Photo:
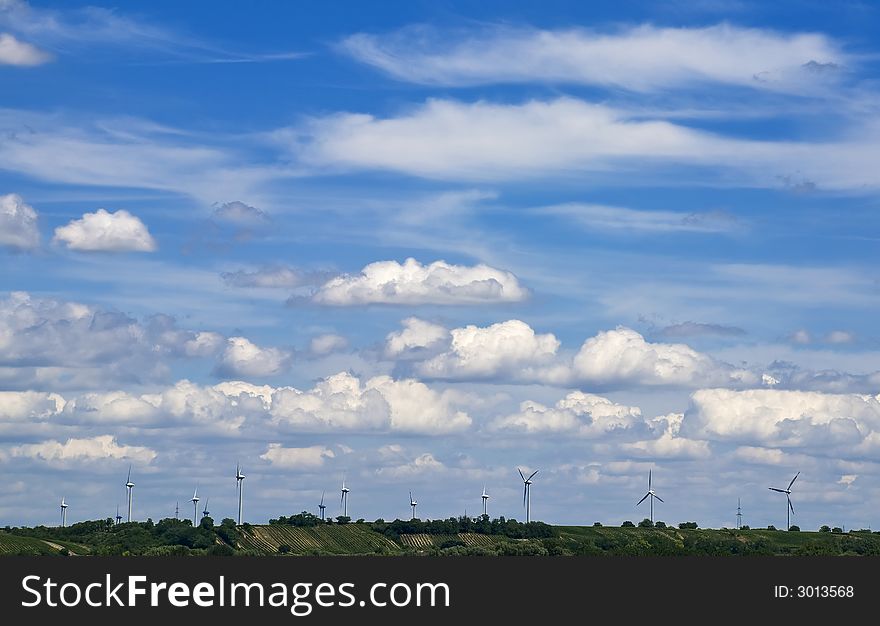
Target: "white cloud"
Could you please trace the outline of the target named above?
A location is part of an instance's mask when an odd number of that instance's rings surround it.
[[[69,249],[88,251],[126,252],[154,252],[158,246],[146,227],[140,219],[124,210],[111,213],[103,209],[98,209],[96,213],[85,213],[81,219],[73,220],[65,226],[56,228],[54,240],[65,244]]]
[[[368,114],[342,113],[313,119],[298,128],[275,131],[274,140],[292,150],[301,165],[331,172],[363,169],[395,172],[428,178],[462,181],[544,180],[548,177],[581,177],[590,172],[601,176],[604,182],[617,172],[620,179],[637,171],[641,183],[669,184],[670,173],[688,167],[695,178],[716,181],[720,171],[727,186],[739,184],[778,188],[788,172],[796,171],[819,188],[873,190],[879,185],[868,164],[876,158],[879,129],[874,120],[853,119],[837,140],[742,138],[667,121],[663,112],[632,111],[564,96],[552,100],[505,104],[434,99],[393,117],[379,118]]]
[[[214,373],[221,376],[228,377],[242,376],[247,377],[262,377],[278,375],[288,370],[292,360],[292,355],[287,351],[271,347],[265,348],[257,345],[243,337],[232,337],[227,340],[226,347],[219,359]]]
[[[644,458],[659,459],[706,459],[712,454],[709,444],[704,441],[679,437],[669,432],[664,432],[657,438],[621,444],[621,449],[632,455]]]
[[[380,468],[376,470],[376,474],[382,477],[395,480],[402,479],[411,478],[424,475],[429,475],[444,471],[448,468],[430,453],[423,453],[410,461],[402,464]]]
[[[197,355],[216,339],[213,333],[203,334],[178,328],[173,318],[157,315],[140,322],[124,314],[80,303],[38,298],[23,292],[15,292],[0,300],[0,379],[5,387],[32,388],[55,385],[62,380],[67,387],[86,388],[123,380],[127,383],[165,378],[168,373],[166,360]]]
[[[38,247],[40,243],[37,212],[30,206],[17,194],[0,195],[0,245],[21,250],[31,250]]]
[[[240,201],[233,201],[222,204],[213,210],[212,217],[217,220],[229,222],[241,226],[258,226],[263,225],[270,220],[269,215],[264,211],[260,209],[246,204]]]
[[[221,277],[228,286],[246,288],[291,289],[320,282],[326,279],[326,274],[318,272],[304,272],[284,265],[273,265],[263,267],[252,271],[242,270],[221,273]]]
[[[410,27],[383,38],[361,33],[342,41],[341,48],[356,58],[378,68],[398,79],[414,82],[455,86],[507,82],[564,82],[647,91],[682,88],[697,83],[715,82],[749,88],[799,92],[811,90],[823,77],[811,69],[822,67],[833,69],[848,62],[848,58],[831,39],[820,33],[789,33],[724,24],[695,28],[664,28],[645,24],[603,33],[584,29],[544,30],[493,27],[461,37],[453,33]]]
[[[565,217],[591,231],[595,230],[616,231],[626,234],[637,233],[666,233],[681,232],[704,233],[724,233],[739,230],[742,226],[734,216],[722,211],[686,212],[662,210],[640,210],[622,207],[579,203],[569,203],[534,209],[538,213]]]
[[[269,443],[266,452],[259,457],[275,466],[287,469],[317,469],[323,466],[326,459],[335,457],[335,453],[331,449],[321,445],[299,448],[287,448],[278,443]]]
[[[123,459],[141,463],[149,463],[158,455],[155,451],[147,447],[120,445],[113,435],[103,435],[90,438],[72,438],[63,443],[53,440],[43,442],[35,444],[25,444],[13,447],[8,450],[9,457],[18,458],[29,458],[44,461],[52,464],[76,461],[98,461]]]
[[[362,269],[360,274],[339,276],[328,281],[313,294],[312,301],[319,304],[341,306],[368,304],[471,304],[493,302],[514,302],[524,300],[528,295],[528,291],[520,285],[518,279],[511,273],[481,264],[474,266],[463,266],[437,261],[425,266],[409,257],[403,264],[393,261],[382,261],[369,264]]]
[[[684,386],[754,384],[757,376],[747,370],[737,369],[696,351],[684,344],[654,343],[647,342],[638,332],[622,326],[614,330],[602,332],[584,342],[573,361],[574,374],[579,380],[600,384],[616,384],[627,383],[649,385],[679,385]]]
[[[852,343],[855,339],[855,335],[851,332],[840,330],[835,330],[828,333],[825,338],[825,342],[832,344],[843,344]]]
[[[200,357],[211,356],[217,353],[224,343],[224,337],[218,333],[208,331],[196,332],[195,337],[186,341],[183,347],[185,354],[192,357]]]
[[[449,339],[450,333],[445,327],[414,317],[403,319],[401,323],[403,327],[400,331],[393,331],[386,336],[385,355],[390,358],[399,358],[406,355],[419,355]]]
[[[761,446],[790,447],[801,446],[838,447],[840,454],[847,455],[853,453],[858,445],[870,446],[873,437],[880,437],[880,399],[875,396],[851,394],[831,394],[816,392],[762,389],[738,391],[723,389],[704,389],[693,392],[681,430],[689,435],[703,439],[749,443]]]
[[[10,391],[0,391],[0,421],[9,422],[28,421],[32,419],[46,419],[55,415],[65,407],[65,401],[63,397],[57,394],[31,391],[16,392]]]
[[[645,421],[638,407],[621,405],[601,396],[577,391],[568,394],[551,407],[532,401],[522,402],[517,413],[497,418],[490,423],[490,429],[529,433],[558,433],[590,438],[598,438],[608,435],[638,429],[645,433]]]
[[[309,345],[309,350],[311,354],[320,356],[344,350],[349,346],[348,341],[345,337],[335,334],[329,333],[316,336],[311,339]]]
[[[800,329],[791,334],[790,339],[793,343],[804,345],[810,344],[812,342],[812,338],[810,334],[806,329]]]
[[[279,388],[272,396],[271,415],[274,422],[305,430],[389,430],[430,434],[440,434],[464,430],[470,427],[471,419],[467,414],[454,408],[451,394],[434,391],[423,383],[412,379],[394,380],[387,376],[379,376],[363,381],[347,373],[342,372],[321,380],[311,390],[303,391],[292,388]]]
[[[766,465],[782,465],[790,456],[778,448],[771,448],[755,446],[739,446],[734,452],[734,458],[755,464]]]
[[[0,65],[8,65],[24,67],[41,65],[52,60],[52,55],[29,43],[20,40],[8,33],[0,33]]]
[[[841,476],[837,483],[843,485],[848,488],[853,484],[858,477],[858,475],[854,474],[847,474]]]
[[[552,377],[552,365],[560,343],[553,334],[538,334],[527,324],[519,320],[510,320],[485,327],[469,326],[450,330],[451,340],[447,351],[418,364],[417,369],[422,375],[438,378],[490,378],[505,374],[523,378],[534,377]],[[545,370],[551,373],[543,374]]]

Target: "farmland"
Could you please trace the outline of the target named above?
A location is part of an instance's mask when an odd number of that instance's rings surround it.
[[[11,535],[4,532],[0,532],[0,555],[45,555],[58,554],[58,549],[51,546],[45,541],[34,538]]]
[[[880,534],[868,531],[834,532],[787,532],[769,529],[741,529],[651,528],[607,526],[553,526],[512,522],[476,524],[466,520],[329,523],[293,516],[295,522],[237,526],[229,519],[217,527],[210,518],[194,529],[189,521],[166,520],[106,526],[103,522],[84,522],[64,529],[45,527],[0,530],[0,555],[57,555],[65,553],[75,555],[272,555],[291,556],[316,555],[446,555],[450,556],[535,555],[566,556],[739,556],[880,555]]]

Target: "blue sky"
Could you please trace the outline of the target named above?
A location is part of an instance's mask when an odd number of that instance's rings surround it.
[[[532,495],[534,516],[556,523],[636,522],[648,513],[635,508],[653,467],[662,520],[731,526],[741,497],[746,524],[782,524],[783,502],[768,490],[799,472],[794,524],[870,527],[880,486],[880,337],[876,332],[878,237],[878,9],[870,3],[632,2],[598,3],[303,3],[165,2],[118,6],[0,0],[0,462],[11,487],[0,496],[0,523],[52,523],[63,494],[72,520],[111,515],[124,498],[124,474],[133,465],[137,518],[164,518],[198,484],[217,518],[235,513],[235,461],[246,467],[247,520],[316,508],[321,492],[335,493],[347,473],[354,517],[404,517],[412,489],[426,518],[478,511],[484,483],[493,515],[523,518],[518,467],[539,469]]]

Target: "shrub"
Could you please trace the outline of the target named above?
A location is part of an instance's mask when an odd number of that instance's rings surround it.
[[[689,522],[683,522],[678,524],[679,529],[697,529],[699,525],[695,522],[691,521]]]
[[[661,521],[657,521],[654,525],[655,528],[667,528],[667,526],[665,522]]]
[[[826,533],[831,532],[831,528],[827,525],[823,525],[819,528],[819,532],[823,532]]]
[[[624,521],[621,526],[624,527],[635,527],[635,526],[632,521],[626,520],[628,521]]]
[[[602,523],[597,521],[593,523],[593,527],[602,527]]]
[[[278,554],[286,554],[291,552],[292,548],[287,544],[280,544],[277,549]]]
[[[642,528],[650,528],[654,527],[654,524],[650,519],[646,518],[639,522],[638,526]]]
[[[792,532],[799,532],[800,530],[799,526],[795,525],[793,525],[789,527],[789,531]]]

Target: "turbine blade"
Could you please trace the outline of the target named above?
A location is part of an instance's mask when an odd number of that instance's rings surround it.
[[[654,497],[655,498],[661,502],[664,502],[664,500],[655,494]]]
[[[651,489],[652,481],[652,471],[653,470],[649,469],[649,490]]]
[[[788,502],[789,508],[790,508],[792,513],[794,513],[795,512],[793,508],[793,506],[789,497]]]
[[[128,472],[127,481],[125,482],[130,483],[131,472],[132,466],[130,465]]]
[[[786,493],[786,491],[781,489],[770,487],[768,489],[778,492],[782,493]]]
[[[798,477],[800,473],[799,470],[792,480],[788,487],[789,491],[790,490],[795,481]]]
[[[324,501],[325,493],[323,490],[322,493],[320,504],[323,505]]]
[[[524,483],[526,480],[526,479],[521,469],[519,468],[517,468],[520,475]]]
[[[637,506],[639,505],[652,494],[648,493],[646,493],[641,500],[638,501]]]
[[[528,480],[530,480],[537,474],[539,470],[535,470],[528,478]]]

